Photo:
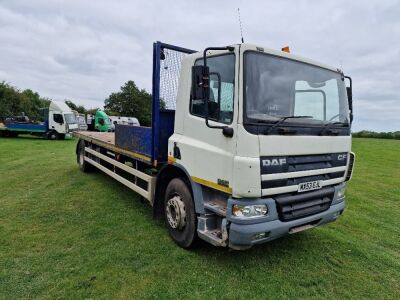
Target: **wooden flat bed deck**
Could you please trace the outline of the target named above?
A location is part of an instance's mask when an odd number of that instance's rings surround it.
[[[113,132],[98,132],[82,131],[78,131],[73,134],[79,137],[85,137],[85,139],[88,138],[115,146],[115,133]]]
[[[146,163],[151,164],[151,158],[147,156],[115,146],[115,132],[100,132],[82,131],[78,131],[73,133],[76,137],[84,140],[112,151],[121,154],[128,156],[134,159],[137,159]]]

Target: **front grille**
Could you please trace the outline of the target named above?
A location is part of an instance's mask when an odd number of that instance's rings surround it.
[[[278,215],[280,220],[285,222],[301,218],[319,213],[328,210],[330,206],[333,199],[334,193],[334,187],[328,187],[320,190],[304,193],[292,195],[291,194],[287,195],[277,196],[275,199],[277,206]]]
[[[261,175],[265,175],[261,182],[262,189],[276,188],[278,187],[295,186],[301,183],[313,181],[337,179],[345,176],[345,166],[347,165],[348,153],[332,153],[328,154],[307,155],[295,156],[277,156],[273,157],[269,156],[261,157],[260,162]],[[307,174],[307,171],[312,171],[314,170],[322,170],[319,172],[315,172],[311,174]],[[323,170],[332,168],[336,168],[334,169],[325,171]],[[297,172],[299,172],[299,174],[292,175]],[[326,173],[324,174],[317,174],[319,173]]]
[[[311,176],[307,176],[303,177],[279,179],[275,180],[262,181],[261,185],[263,189],[279,187],[297,185],[301,183],[313,181],[326,180],[332,179],[339,178],[343,177],[345,172],[343,171],[341,172],[336,172],[330,173]]]
[[[273,157],[269,156],[261,157],[261,174],[272,174],[290,172],[294,172],[328,168],[343,166],[347,165],[347,159],[348,153],[333,153],[329,154],[308,155],[294,156],[279,156]]]

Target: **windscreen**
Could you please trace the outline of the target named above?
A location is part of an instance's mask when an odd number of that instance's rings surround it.
[[[65,122],[68,124],[75,124],[77,123],[75,115],[71,113],[72,114],[64,114]]]
[[[322,124],[333,122],[341,122],[348,125],[348,107],[344,79],[341,73],[289,59],[256,52],[246,52],[244,56],[245,88],[244,94],[245,100],[245,120],[249,121],[274,122],[280,118],[288,116],[308,116],[311,118],[295,119],[295,123]]]

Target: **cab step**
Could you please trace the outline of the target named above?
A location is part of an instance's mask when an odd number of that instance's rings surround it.
[[[225,217],[226,215],[227,205],[226,201],[225,201],[217,199],[213,200],[205,201],[204,206],[207,210],[211,211],[217,214],[217,215]]]
[[[224,247],[227,246],[228,237],[227,226],[227,222],[225,218],[222,221],[220,226],[217,226],[216,218],[218,217],[213,214],[209,214],[198,217],[198,228],[197,232],[199,237],[204,240],[212,244],[212,245]]]

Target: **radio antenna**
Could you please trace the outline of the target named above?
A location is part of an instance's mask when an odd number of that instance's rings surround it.
[[[240,14],[240,10],[238,7],[238,17],[240,28],[241,38],[241,42],[244,43],[244,41],[242,29],[242,24]]]

